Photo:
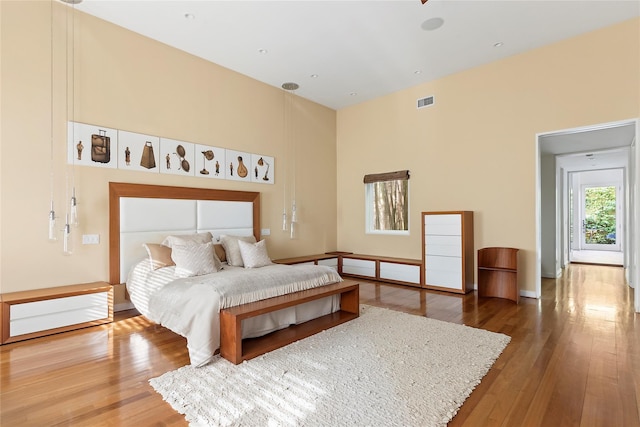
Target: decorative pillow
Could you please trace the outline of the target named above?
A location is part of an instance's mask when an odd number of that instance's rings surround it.
[[[257,268],[272,264],[271,260],[268,255],[266,245],[266,241],[262,240],[256,243],[250,243],[240,240],[239,239],[238,243],[245,268]]]
[[[172,252],[171,256],[176,265],[175,274],[179,277],[187,277],[196,276],[218,272],[215,264],[213,242],[202,244],[176,245],[172,247]]]
[[[217,257],[220,262],[227,262],[226,255],[224,248],[221,244],[214,244],[214,249],[216,257]]]
[[[147,243],[143,244],[148,254],[150,262],[151,269],[155,270],[164,267],[176,265],[172,259],[171,256],[172,249],[170,247],[159,244]]]
[[[166,237],[162,243],[162,244],[171,248],[175,245],[202,244],[212,242],[212,238],[211,233],[207,232],[205,233],[197,233],[181,235],[171,235]]]
[[[255,243],[256,241],[254,236],[240,236],[220,235],[220,241],[225,251],[227,261],[229,265],[234,266],[242,267],[244,265],[241,253],[238,245],[238,241],[243,241],[251,243]]]

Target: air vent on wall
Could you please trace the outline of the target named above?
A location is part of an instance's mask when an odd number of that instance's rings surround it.
[[[430,106],[434,104],[434,96],[430,96],[428,97],[427,97],[420,99],[417,100],[417,109],[419,109]]]

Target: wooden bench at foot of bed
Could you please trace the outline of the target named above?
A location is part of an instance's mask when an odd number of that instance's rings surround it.
[[[359,317],[359,286],[355,281],[346,280],[341,282],[242,305],[221,310],[220,315],[220,355],[235,364],[250,359],[353,319]],[[296,325],[280,330],[258,338],[242,339],[242,321],[259,315],[302,304],[310,301],[338,294],[341,296],[341,309],[336,312]]]

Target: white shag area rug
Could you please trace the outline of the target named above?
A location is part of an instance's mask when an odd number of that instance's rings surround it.
[[[197,369],[189,365],[150,380],[152,387],[194,426],[446,426],[510,341],[510,336],[380,308],[361,305],[361,316],[356,319],[238,365],[233,364],[218,356],[208,365]]]

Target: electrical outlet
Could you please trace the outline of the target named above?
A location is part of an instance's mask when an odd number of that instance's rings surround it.
[[[270,234],[270,229],[268,228],[264,228],[266,229],[261,229],[261,235],[264,236],[269,236]]]
[[[82,243],[83,245],[92,244],[99,244],[100,242],[100,238],[99,234],[88,234],[86,235],[82,235]]]

